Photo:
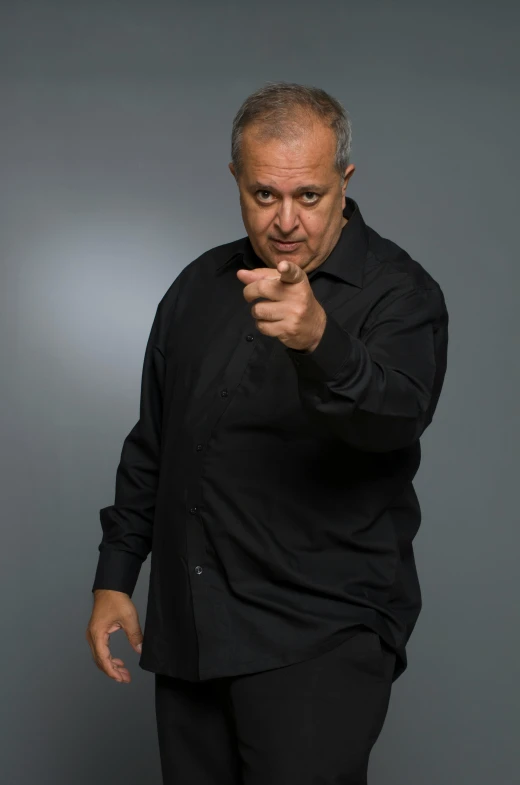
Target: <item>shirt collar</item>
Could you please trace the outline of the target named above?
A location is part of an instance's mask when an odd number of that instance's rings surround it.
[[[349,197],[345,197],[345,207],[342,214],[347,219],[347,223],[342,230],[338,241],[325,261],[310,273],[308,277],[312,277],[319,272],[330,274],[358,287],[362,287],[364,265],[368,248],[368,231],[358,205],[355,200]],[[254,252],[250,239],[247,235],[243,241],[242,258],[241,263],[251,269],[258,267],[267,266]],[[225,259],[217,268],[217,271],[238,257],[236,251],[232,256]]]

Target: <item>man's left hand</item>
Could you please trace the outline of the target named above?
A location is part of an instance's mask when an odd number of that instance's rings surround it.
[[[252,270],[243,268],[237,271],[237,276],[242,283],[246,284],[243,291],[244,297],[249,303],[258,298],[266,298],[270,302],[257,302],[250,308],[258,330],[268,336],[276,337],[289,348],[311,352],[316,348],[324,332],[326,321],[326,312],[314,295],[306,272],[293,262],[283,260],[274,268],[268,267],[256,268]]]

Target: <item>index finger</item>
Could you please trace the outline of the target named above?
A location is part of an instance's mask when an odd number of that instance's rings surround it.
[[[236,273],[245,273],[251,277],[252,275],[255,276],[251,279],[254,281],[260,280],[264,278],[271,279],[279,279],[282,274],[273,268],[269,267],[262,267],[260,268],[240,268]]]

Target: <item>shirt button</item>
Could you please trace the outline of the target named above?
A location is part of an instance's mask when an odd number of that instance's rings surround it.
[[[250,334],[246,336],[246,340],[249,342],[253,341],[254,340],[254,336],[251,334]]]
[[[191,514],[195,514],[196,513],[198,508],[195,506],[191,508],[190,507],[190,512]]]
[[[228,391],[229,390],[225,389],[221,391],[221,397],[227,397],[228,393]]]
[[[202,450],[203,449],[203,445],[201,444],[197,444],[196,449],[198,451]]]
[[[200,566],[196,566],[195,569],[195,573],[200,575],[202,572],[202,568]]]

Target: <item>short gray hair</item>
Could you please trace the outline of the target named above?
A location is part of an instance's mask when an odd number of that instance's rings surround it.
[[[321,88],[285,82],[267,82],[264,86],[255,91],[244,101],[234,118],[232,126],[231,151],[232,161],[238,176],[242,169],[241,145],[243,132],[246,127],[253,124],[258,125],[259,136],[263,139],[295,139],[299,137],[305,125],[317,120],[327,124],[335,133],[337,142],[334,165],[341,177],[349,163],[351,148],[351,122],[347,112],[340,103]]]

